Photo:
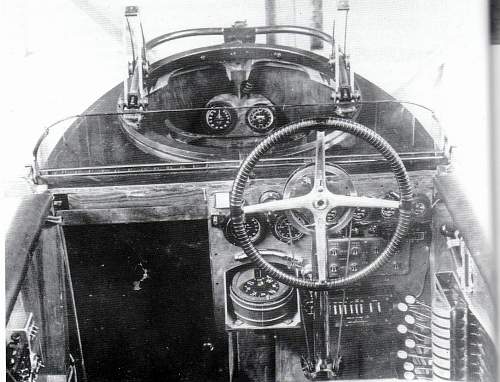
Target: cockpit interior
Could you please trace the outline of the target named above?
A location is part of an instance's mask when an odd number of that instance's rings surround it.
[[[123,15],[127,60],[124,81],[107,92],[84,112],[48,127],[37,142],[31,172],[32,194],[23,201],[6,241],[6,377],[8,381],[187,381],[282,382],[378,380],[494,381],[496,374],[494,277],[493,254],[454,175],[446,136],[435,113],[425,105],[398,99],[356,72],[342,40],[315,28],[273,24],[255,27],[239,20],[229,27],[185,29],[145,40],[138,6],[128,6]],[[196,36],[212,36],[220,42],[153,59],[151,53],[156,48]],[[275,41],[278,35],[304,36],[331,52],[328,56]],[[338,1],[337,12],[349,12],[349,1]]]

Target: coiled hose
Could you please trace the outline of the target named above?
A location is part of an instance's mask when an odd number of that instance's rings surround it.
[[[285,126],[263,140],[247,157],[241,165],[234,181],[230,197],[230,211],[232,222],[236,236],[244,253],[261,269],[270,276],[287,285],[310,290],[329,290],[354,283],[364,278],[384,265],[399,249],[403,239],[409,231],[411,214],[412,190],[408,174],[402,161],[395,150],[378,134],[364,126],[353,121],[335,118],[316,118],[312,119],[305,119]],[[295,134],[309,131],[310,130],[337,130],[354,135],[364,140],[377,149],[388,162],[396,178],[399,187],[401,200],[399,218],[395,232],[386,247],[374,261],[362,269],[345,277],[322,281],[301,278],[285,273],[267,262],[251,242],[244,225],[243,200],[243,193],[250,174],[257,163],[269,149]]]

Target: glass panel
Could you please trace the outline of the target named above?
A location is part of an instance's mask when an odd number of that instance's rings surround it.
[[[232,136],[200,134],[196,129],[207,112],[208,108],[190,108],[192,109],[157,110],[134,115],[114,112],[83,115],[65,119],[47,129],[34,151],[35,159],[38,169],[75,168],[86,168],[148,164],[172,162],[214,162],[224,160],[239,160],[262,140],[264,135],[253,134]],[[362,102],[361,109],[357,121],[380,134],[400,153],[426,153],[439,154],[443,152],[445,142],[439,122],[432,111],[418,105],[393,101],[383,102]],[[366,143],[353,137],[336,138],[326,154],[338,156],[376,154],[375,150]],[[283,113],[298,121],[301,117],[328,116],[331,104],[318,105],[274,105],[275,113]],[[284,150],[271,153],[271,157],[290,156],[290,152],[300,156],[309,155],[314,134],[310,133],[285,143]],[[137,118],[141,118],[140,128],[136,130],[132,126]],[[175,125],[168,121],[176,121]],[[214,159],[206,159],[212,155]],[[289,118],[283,118],[289,123]]]

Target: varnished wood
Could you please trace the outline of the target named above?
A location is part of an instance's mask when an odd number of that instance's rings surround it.
[[[31,195],[22,201],[15,215],[6,237],[5,248],[5,276],[6,319],[8,320],[13,308],[27,270],[28,265],[31,258],[33,249],[36,245],[40,230],[48,213],[51,203],[52,197],[48,192],[43,194]]]
[[[181,206],[143,207],[117,208],[85,209],[59,211],[57,215],[62,217],[62,221],[63,225],[109,224],[154,222],[165,221],[197,220],[207,218],[207,210],[205,205],[185,205]]]
[[[153,185],[148,187],[127,187],[105,188],[94,188],[91,192],[85,193],[68,193],[68,202],[70,209],[105,209],[129,207],[130,208],[137,207],[166,206],[173,207],[185,205],[197,205],[205,203],[205,196],[202,188],[187,184],[175,184],[168,187],[157,186]]]
[[[65,285],[65,273],[63,263],[63,258],[65,249],[61,227],[58,225],[51,225],[43,229],[40,235],[40,241],[41,249],[40,253],[41,273],[41,278],[40,293],[43,297],[42,304],[43,309],[42,313],[43,319],[42,328],[45,370],[51,374],[62,374],[66,372],[66,368],[67,354],[69,350],[68,345],[66,296]]]

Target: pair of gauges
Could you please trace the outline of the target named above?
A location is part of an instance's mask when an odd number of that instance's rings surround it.
[[[269,231],[270,231],[275,238],[285,243],[293,242],[301,239],[305,235],[299,231],[288,222],[286,215],[281,214],[277,215],[273,215],[269,218],[262,214],[251,214],[246,216],[245,217],[245,227],[248,235],[253,244],[258,244],[265,238]],[[231,220],[230,218],[226,224],[223,231],[227,241],[236,246],[240,246]]]
[[[240,118],[237,110],[233,105],[228,102],[222,101],[215,101],[208,104],[203,116],[203,124],[210,134],[222,135],[227,134],[233,130],[237,125]],[[274,128],[276,120],[273,108],[266,104],[256,104],[248,108],[245,114],[245,123],[251,130],[261,134],[269,132]]]
[[[269,231],[278,240],[285,243],[292,243],[301,239],[305,235],[291,224],[285,214],[278,213],[266,215],[260,214],[252,214],[245,216],[245,227],[248,235],[253,244],[258,244],[266,237]],[[230,218],[225,225],[223,230],[225,239],[235,246],[240,246]]]

